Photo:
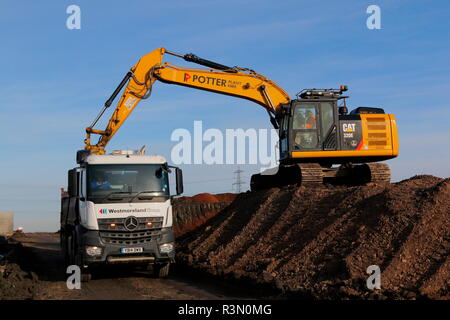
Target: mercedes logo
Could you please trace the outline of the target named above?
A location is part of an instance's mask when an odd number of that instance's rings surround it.
[[[133,231],[134,230],[138,227],[139,223],[137,218],[133,216],[132,216],[125,218],[124,224],[125,228],[129,231]]]

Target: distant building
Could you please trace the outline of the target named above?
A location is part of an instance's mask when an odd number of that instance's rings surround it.
[[[14,223],[14,216],[13,212],[0,212],[0,235],[7,236],[11,235],[13,233]]]

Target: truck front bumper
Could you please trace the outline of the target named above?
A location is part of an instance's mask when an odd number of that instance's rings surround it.
[[[86,229],[82,227],[78,231],[80,241],[79,243],[82,254],[84,265],[100,264],[107,263],[137,263],[141,264],[146,263],[161,263],[174,262],[175,257],[174,238],[173,232],[171,228],[162,228],[160,236],[157,240],[152,240],[148,242],[135,244],[115,244],[107,243],[103,240],[99,231]],[[142,248],[142,252],[136,253],[122,253],[124,248]],[[160,246],[164,244],[172,244],[173,251],[165,252],[161,252]],[[99,252],[93,256],[92,252],[88,254],[87,249],[95,247],[98,249],[89,251],[96,251]]]

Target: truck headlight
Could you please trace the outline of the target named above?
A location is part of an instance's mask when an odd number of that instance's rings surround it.
[[[160,252],[163,253],[169,253],[173,251],[174,249],[174,244],[172,243],[165,243],[167,244],[163,244],[159,246]]]
[[[93,246],[87,246],[85,247],[86,253],[87,255],[92,256],[98,256],[102,254],[102,249],[101,247]]]

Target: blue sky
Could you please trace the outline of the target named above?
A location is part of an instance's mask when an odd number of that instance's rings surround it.
[[[444,177],[450,176],[449,122],[450,114],[450,3],[446,1],[283,1],[242,0],[212,1],[41,1],[4,1],[0,1],[0,32],[2,47],[0,53],[0,166],[2,170],[0,181],[0,211],[16,212],[15,224],[29,231],[57,231],[59,216],[59,188],[66,185],[66,171],[75,165],[75,152],[83,147],[84,129],[93,119],[125,73],[142,55],[159,47],[182,53],[192,52],[204,58],[235,66],[250,67],[275,81],[292,96],[303,88],[349,86],[350,106],[380,106],[397,117],[400,137],[400,157],[390,161],[395,181],[417,174],[426,173]],[[136,149],[145,144],[151,153],[160,153],[170,159],[170,135],[175,128],[193,128],[193,120],[202,120],[204,128],[271,128],[263,108],[248,101],[180,87],[157,83],[150,98],[140,104],[111,142],[107,149]],[[232,189],[234,166],[184,165],[187,195],[202,192],[226,192]],[[66,25],[66,7],[74,3],[81,7],[81,30],[67,30]],[[371,3],[381,7],[381,30],[369,30],[366,26],[366,9]],[[242,166],[245,181],[258,169],[254,166]],[[185,65],[189,64],[168,56],[167,61]]]

